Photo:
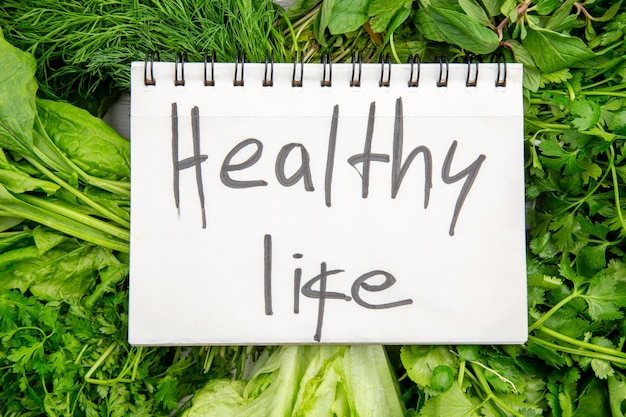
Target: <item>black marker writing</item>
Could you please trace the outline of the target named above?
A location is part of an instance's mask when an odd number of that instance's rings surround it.
[[[178,118],[177,103],[173,102],[171,106],[172,137],[173,182],[175,205],[180,210],[180,183],[179,172],[184,169],[195,167],[196,179],[196,183],[201,207],[202,219],[202,228],[206,228],[206,220],[204,194],[204,189],[202,179],[202,175],[201,164],[208,159],[208,156],[200,154],[200,138],[199,115],[199,108],[195,105],[191,110],[192,133],[193,149],[193,156],[179,161],[179,147]]]
[[[370,169],[370,161],[383,162],[389,162],[389,155],[383,154],[371,153],[372,141],[375,121],[376,103],[371,101],[370,107],[364,147],[364,150],[362,154],[356,154],[348,159],[349,164],[356,168],[356,164],[363,163],[361,176],[362,180],[362,198],[367,198],[369,191]]]
[[[368,291],[382,291],[392,286],[396,281],[395,277],[391,274],[385,271],[379,270],[375,270],[362,275],[354,281],[351,289],[351,293],[354,300],[356,302],[363,307],[370,309],[384,309],[396,307],[404,305],[412,304],[412,299],[406,299],[388,303],[380,304],[371,304],[364,301],[359,294],[360,289],[364,289]],[[368,279],[377,275],[381,275],[385,277],[385,281],[383,283],[376,285],[371,285],[366,282]]]
[[[304,186],[306,191],[314,191],[311,174],[309,153],[303,145],[298,143],[291,143],[282,147],[278,154],[275,165],[275,171],[276,177],[280,184],[284,186],[291,186],[297,183],[300,179],[304,179]],[[291,151],[296,148],[299,148],[301,156],[301,164],[297,171],[292,176],[288,177],[285,174],[285,162]]]
[[[272,300],[272,286],[271,288],[272,280],[272,239],[271,235],[267,234],[264,237],[264,295],[265,315],[273,315]]]
[[[428,207],[430,192],[432,185],[432,157],[429,149],[424,146],[419,146],[412,150],[404,163],[402,162],[403,142],[403,115],[402,98],[397,98],[396,103],[395,120],[394,124],[393,143],[392,178],[392,187],[391,197],[396,198],[398,192],[403,179],[409,167],[417,155],[421,153],[424,158],[425,175],[424,188],[424,208]]]
[[[263,180],[235,180],[231,178],[229,172],[243,170],[255,164],[261,158],[263,147],[262,142],[254,138],[248,138],[235,146],[226,156],[221,167],[220,174],[220,178],[223,184],[231,188],[246,188],[260,186],[267,186],[267,182]],[[244,162],[237,164],[231,164],[231,161],[236,154],[246,147],[251,145],[255,145],[256,149],[252,155]]]
[[[325,203],[327,207],[331,207],[331,203],[332,183],[334,164],[337,133],[339,113],[339,106],[335,105],[333,109],[329,139],[325,175]]]
[[[294,271],[294,277],[293,296],[294,300],[293,309],[294,314],[299,314],[299,310],[300,298],[299,299],[302,273],[302,269],[297,267]],[[294,259],[300,259],[304,256],[299,253],[295,253],[293,256]]]
[[[349,302],[351,298],[345,294],[337,292],[330,292],[326,291],[328,276],[340,273],[345,271],[339,269],[331,270],[327,270],[327,266],[325,262],[322,262],[320,266],[320,273],[306,283],[302,288],[302,294],[310,298],[314,298],[318,299],[318,313],[316,329],[314,340],[318,342],[321,340],[321,334],[323,323],[325,304],[325,299],[341,299]],[[319,290],[313,290],[312,286],[319,281]]]
[[[451,184],[460,180],[465,177],[467,178],[463,185],[456,202],[449,230],[449,235],[453,236],[455,231],[455,227],[462,207],[467,196],[475,180],[479,170],[486,156],[481,154],[473,163],[455,175],[450,175],[450,171],[452,162],[457,145],[457,141],[455,139],[450,147],[443,164],[442,169],[442,180],[447,184]]]
[[[370,103],[362,151],[343,160],[360,175],[361,197],[367,200],[371,184],[381,184],[381,182],[372,182],[372,162],[392,163],[383,169],[373,171],[378,175],[389,175],[390,196],[392,200],[397,198],[404,180],[411,168],[417,169],[416,159],[423,160],[423,180],[423,208],[428,208],[433,181],[433,156],[428,146],[422,145],[404,151],[404,114],[402,96],[395,100],[393,131],[386,135],[376,132],[378,137],[382,135],[387,138],[386,145],[390,148],[388,153],[376,153],[372,151],[376,122],[377,102]],[[290,187],[302,182],[305,192],[316,191],[312,175],[325,166],[324,181],[324,204],[331,209],[334,176],[345,175],[346,171],[342,170],[335,174],[336,152],[339,129],[339,105],[335,104],[332,112],[325,161],[311,160],[311,156],[305,144],[292,142],[283,145],[275,155],[274,176],[279,186]],[[238,143],[229,150],[223,158],[219,173],[222,184],[233,189],[268,186],[268,182],[261,178],[252,178],[244,173],[233,175],[234,171],[244,171],[266,157],[263,140],[251,137]],[[202,212],[202,227],[206,228],[205,200],[202,178],[202,164],[209,157],[200,153],[200,120],[198,106],[192,107],[191,114],[193,145],[193,157],[178,160],[179,142],[177,103],[172,103],[172,158],[174,166],[173,179],[175,203],[180,215],[180,170],[195,167],[197,188]],[[461,211],[486,156],[480,154],[474,162],[456,174],[451,173],[457,145],[456,139],[448,150],[441,168],[441,177],[444,184],[451,184],[465,180],[456,201],[448,233],[453,237]],[[342,143],[341,152],[353,143]],[[299,155],[299,165],[290,162]],[[258,167],[268,167],[264,162]],[[314,149],[320,149],[318,144]]]
[[[300,314],[300,292],[305,297],[317,300],[317,316],[315,332],[313,339],[317,342],[321,341],[327,299],[334,299],[349,302],[353,300],[361,307],[373,310],[387,309],[412,304],[413,300],[409,298],[386,303],[376,304],[365,301],[360,291],[377,292],[383,291],[396,284],[396,279],[391,273],[381,270],[374,270],[364,274],[355,279],[351,286],[351,296],[337,291],[327,291],[329,276],[335,276],[335,285],[340,285],[342,279],[339,275],[345,273],[344,269],[328,269],[327,262],[321,262],[319,272],[301,286],[303,269],[298,267],[293,270],[293,315]],[[273,254],[272,245],[272,238],[271,234],[264,234],[263,253],[264,263],[263,270],[265,315],[272,315],[272,258]],[[377,276],[385,277],[381,284],[369,284],[367,280]],[[303,254],[295,253],[291,256],[296,260],[303,259]]]

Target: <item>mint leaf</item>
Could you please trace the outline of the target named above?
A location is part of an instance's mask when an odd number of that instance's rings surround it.
[[[555,11],[559,4],[560,0],[541,0],[534,2],[536,5],[535,11],[539,14],[542,15],[547,15]]]
[[[543,72],[550,73],[557,71],[563,68],[572,67],[583,61],[594,57],[593,51],[589,49],[581,39],[536,26],[528,27],[528,32],[526,37],[522,42],[535,59],[536,64]]]
[[[394,26],[397,26],[408,17],[411,9],[412,0],[404,0],[400,1],[394,0],[373,0],[369,6],[368,13],[371,18],[371,27],[374,32],[381,33],[389,30],[390,23],[393,21],[396,16],[401,16],[401,22],[394,22]],[[395,30],[394,27],[391,31]]]
[[[348,33],[359,29],[363,24],[367,22],[369,18],[368,11],[369,6],[372,0],[335,0],[328,23],[328,28],[331,34],[334,35]]]
[[[430,33],[435,35],[433,40],[442,40],[448,43],[467,50],[476,54],[487,54],[496,50],[499,45],[498,35],[494,31],[480,23],[469,18],[466,14],[453,10],[441,7],[428,6],[418,10],[418,16],[422,15],[420,20],[428,22],[428,32],[424,32],[426,37]]]
[[[505,2],[505,0],[482,0],[481,2],[484,6],[488,14],[493,17],[499,15],[501,12],[502,7]]]
[[[576,0],[567,0],[559,6],[557,10],[548,17],[548,21],[545,25],[545,29],[546,29],[558,32],[560,31],[569,29],[575,22],[577,18],[576,14],[571,13],[573,6]]]
[[[468,17],[470,19],[485,26],[490,26],[491,22],[489,17],[486,12],[480,4],[478,4],[477,0],[459,0],[459,4]]]

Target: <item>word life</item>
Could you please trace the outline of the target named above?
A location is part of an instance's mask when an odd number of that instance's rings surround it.
[[[376,304],[369,302],[362,296],[362,292],[379,292],[388,289],[395,284],[396,278],[389,272],[382,270],[375,270],[362,274],[353,281],[350,291],[351,296],[341,292],[327,290],[329,277],[346,272],[341,269],[328,269],[327,262],[321,262],[319,273],[302,285],[302,268],[295,268],[293,276],[293,314],[300,314],[300,293],[305,297],[318,300],[318,305],[316,329],[313,339],[317,342],[321,341],[323,323],[324,321],[326,300],[333,300],[353,301],[362,308],[380,310],[404,306],[414,303],[412,299],[404,299]],[[266,233],[263,240],[263,255],[264,303],[265,315],[269,316],[273,315],[272,285],[273,281],[272,273],[273,251],[272,235]],[[385,280],[378,284],[369,284],[368,280],[381,275]],[[295,252],[294,259],[301,259],[303,255]],[[317,284],[317,289],[312,288]]]

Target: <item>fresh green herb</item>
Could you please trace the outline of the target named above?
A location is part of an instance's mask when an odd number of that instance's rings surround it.
[[[129,143],[100,120],[69,104],[36,99],[35,60],[31,55],[11,46],[0,33],[0,190],[0,386],[0,416],[118,416],[167,415],[178,408],[180,401],[195,392],[207,379],[241,375],[247,361],[254,359],[256,349],[245,347],[145,348],[128,346],[127,339],[129,248]]]
[[[0,24],[8,41],[18,48],[33,54],[37,60],[37,78],[40,84],[42,97],[69,101],[98,114],[106,110],[107,97],[129,91],[130,81],[129,62],[143,60],[149,51],[156,51],[161,59],[172,61],[175,53],[185,53],[188,60],[202,61],[204,53],[215,53],[219,60],[233,60],[238,52],[244,52],[247,61],[263,62],[266,53],[273,52],[277,61],[283,58],[283,38],[272,25],[278,14],[277,7],[269,0],[228,0],[214,1],[194,0],[176,1],[140,0],[89,0],[77,2],[5,0],[0,5]]]
[[[201,60],[204,52],[216,51],[220,60],[233,59],[237,51],[245,51],[249,60],[261,61],[270,50],[277,60],[317,60],[327,52],[335,63],[360,52],[364,61],[376,61],[389,54],[399,63],[418,53],[424,63],[442,54],[455,61],[475,53],[490,61],[496,53],[524,64],[528,264],[529,341],[519,346],[387,346],[383,349],[397,375],[405,416],[445,417],[623,417],[626,401],[626,327],[623,320],[626,307],[626,44],[626,7],[622,1],[526,0],[301,0],[284,12],[266,2],[110,1],[37,5],[9,0],[0,5],[0,24],[9,40],[39,58],[38,68],[32,58],[0,40],[0,199],[0,400],[0,415],[166,415],[183,405],[188,415],[229,415],[226,410],[267,415],[269,410],[289,416],[295,408],[304,415],[372,415],[360,406],[363,393],[371,393],[386,410],[398,410],[381,347],[278,347],[265,349],[246,347],[143,348],[127,346],[125,330],[127,325],[128,160],[125,152],[111,151],[118,141],[107,128],[60,103],[35,99],[35,70],[47,97],[61,96],[82,104],[115,91],[127,91],[128,62],[156,49],[168,61],[177,52],[186,52],[191,60]],[[103,137],[100,145],[112,158],[104,160],[77,137]],[[66,122],[72,135],[58,134]]]

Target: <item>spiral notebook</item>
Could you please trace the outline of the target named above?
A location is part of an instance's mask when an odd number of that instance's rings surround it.
[[[132,166],[129,341],[136,345],[373,343],[392,344],[492,344],[525,342],[527,336],[522,65],[502,62],[486,63],[411,62],[404,64],[347,62],[343,63],[249,63],[239,58],[234,62],[184,62],[181,56],[174,62],[136,62],[132,64],[131,117]]]

